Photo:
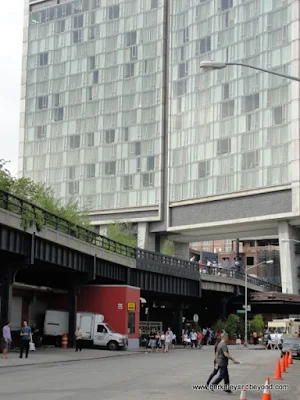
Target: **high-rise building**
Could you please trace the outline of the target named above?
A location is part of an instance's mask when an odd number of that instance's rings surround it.
[[[247,238],[279,236],[283,238],[300,237],[295,225],[300,216],[299,159],[299,83],[244,67],[232,66],[215,72],[202,72],[200,62],[206,60],[243,63],[281,73],[299,76],[300,67],[299,0],[25,0],[25,16],[20,157],[20,169],[25,176],[50,184],[62,201],[79,200],[81,206],[90,210],[94,224],[104,225],[117,220],[128,220],[138,223],[139,244],[154,250],[159,248],[158,233],[174,233],[173,238],[185,243],[197,240],[216,240],[228,237]],[[284,265],[297,262],[290,245],[286,244]],[[282,285],[294,280],[296,272],[289,271]],[[187,245],[178,247],[178,254],[189,251]]]

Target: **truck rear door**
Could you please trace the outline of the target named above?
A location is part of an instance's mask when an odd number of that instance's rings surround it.
[[[83,339],[90,340],[92,339],[93,331],[93,317],[92,315],[88,315],[80,314],[78,324],[83,334]]]

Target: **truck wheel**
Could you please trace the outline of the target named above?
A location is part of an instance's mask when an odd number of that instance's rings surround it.
[[[116,351],[118,348],[118,343],[114,341],[110,341],[107,346],[110,351]]]

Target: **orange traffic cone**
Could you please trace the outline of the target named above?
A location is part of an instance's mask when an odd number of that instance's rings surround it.
[[[240,396],[240,400],[246,400],[247,399],[246,394],[246,390],[243,386]]]
[[[285,368],[288,369],[289,367],[288,358],[289,356],[287,351],[285,354]]]
[[[283,379],[282,376],[281,369],[280,360],[277,360],[276,366],[275,373],[273,377],[273,379],[281,380]]]
[[[267,386],[266,384],[263,392],[262,395],[261,400],[271,400],[271,396],[269,388],[269,382]],[[271,381],[269,379],[269,378],[267,378],[267,382]]]
[[[290,349],[289,353],[289,357],[288,362],[289,364],[293,364],[292,350]]]
[[[281,360],[281,371],[282,373],[286,373],[287,372],[285,366],[285,360],[284,355]]]

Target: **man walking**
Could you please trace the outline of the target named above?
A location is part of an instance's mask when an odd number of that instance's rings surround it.
[[[8,351],[9,351],[12,340],[11,335],[10,322],[7,322],[4,326],[2,330],[4,344],[3,345],[3,358],[5,359],[9,358],[7,356]]]
[[[77,327],[76,332],[75,330],[76,346],[76,351],[75,349],[76,353],[78,350],[82,351],[82,340],[83,334],[81,329],[79,328],[81,327]]]
[[[20,334],[21,338],[21,341],[20,354],[19,358],[23,358],[23,355],[25,349],[25,357],[28,358],[29,348],[29,344],[32,339],[32,333],[31,329],[28,325],[27,321],[25,320],[23,323],[23,328],[22,326]]]
[[[211,391],[212,390],[223,380],[224,380],[225,388],[224,387],[225,392],[229,393],[233,393],[232,392],[229,387],[230,381],[229,382],[228,364],[228,360],[232,360],[234,364],[238,364],[240,363],[232,358],[229,353],[227,344],[228,340],[228,334],[226,333],[222,333],[221,338],[221,342],[218,344],[216,352],[216,365],[219,370],[219,376],[214,380],[210,386]]]

